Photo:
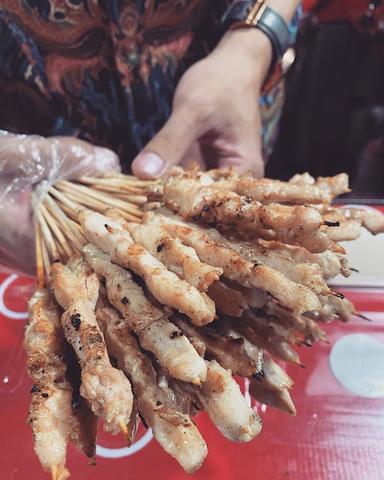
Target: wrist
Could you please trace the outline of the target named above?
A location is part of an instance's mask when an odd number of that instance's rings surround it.
[[[241,72],[246,80],[260,89],[268,73],[273,57],[272,45],[268,37],[262,31],[252,28],[246,29],[231,30],[225,33],[211,55],[215,57],[224,55],[226,58],[226,62],[235,63],[234,67],[242,62],[244,71]]]

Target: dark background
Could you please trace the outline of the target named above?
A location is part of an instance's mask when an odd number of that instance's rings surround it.
[[[344,170],[350,174],[352,188],[358,192],[380,195],[384,193],[384,9],[380,2],[373,3],[350,0],[346,1],[319,1],[313,9],[307,11],[301,24],[296,47],[296,60],[288,74],[286,100],[277,144],[267,167],[267,176],[287,179],[298,172],[307,171],[314,175],[331,175]]]

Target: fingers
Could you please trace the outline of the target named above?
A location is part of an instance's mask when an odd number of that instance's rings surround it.
[[[164,173],[172,166],[181,163],[190,147],[198,137],[197,122],[193,121],[192,116],[186,107],[181,106],[173,112],[170,118],[164,126],[139,154],[132,163],[132,171],[138,178],[148,179],[160,177]]]
[[[110,171],[120,171],[120,165],[118,156],[110,149],[95,146],[85,141],[69,137],[56,137],[52,138],[44,139],[46,151],[46,156],[50,157],[51,163],[51,171],[49,174],[50,180],[67,179],[72,179],[82,175],[95,176]],[[58,168],[54,168],[57,164]]]
[[[108,149],[94,146],[87,142],[71,137],[54,137],[46,138],[35,135],[19,135],[0,131],[0,176],[11,175],[15,177],[29,179],[32,185],[44,179],[54,180],[74,178],[81,175],[96,175],[108,171],[120,171],[118,156],[112,151]]]

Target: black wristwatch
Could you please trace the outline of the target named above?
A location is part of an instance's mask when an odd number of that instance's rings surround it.
[[[226,10],[221,20],[221,28],[223,33],[230,29],[253,27],[257,28],[264,32],[268,37],[272,44],[274,56],[274,62],[281,60],[291,43],[290,35],[287,24],[279,14],[268,6],[266,0],[256,0],[251,1],[238,1],[230,5]]]

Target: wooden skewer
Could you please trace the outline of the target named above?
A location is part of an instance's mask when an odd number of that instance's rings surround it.
[[[59,260],[60,257],[52,234],[42,214],[40,209],[37,209],[36,214],[38,220],[40,225],[41,229],[42,236],[47,246],[49,254],[51,258],[52,262]]]
[[[85,242],[83,235],[78,231],[76,223],[65,215],[65,214],[58,204],[48,195],[43,203],[59,225],[63,234],[68,240],[71,244],[71,245],[75,250],[80,251]]]
[[[109,182],[118,182],[122,183],[126,185],[138,186],[146,189],[148,185],[151,185],[159,182],[159,180],[141,180],[134,176],[121,173],[115,173],[111,174],[111,171],[103,174],[99,177],[97,177],[97,180],[106,180]]]
[[[121,200],[117,199],[109,194],[103,193],[84,186],[75,184],[66,181],[62,181],[57,184],[58,188],[63,190],[68,193],[74,194],[74,190],[78,196],[80,202],[81,198],[85,199],[82,201],[91,201],[88,199],[92,198],[98,202],[107,204],[125,211],[132,214],[140,213],[140,209],[136,205],[132,205],[128,203]]]
[[[105,203],[99,201],[87,196],[82,193],[74,191],[65,190],[65,194],[67,198],[71,200],[76,202],[84,207],[88,208],[95,211],[100,212],[107,206]]]
[[[107,207],[108,208],[113,207],[119,210],[127,219],[136,220],[142,217],[143,213],[139,210],[133,214],[124,210],[122,210],[114,205],[114,202],[111,204],[90,198],[83,194],[79,192],[71,191],[73,192],[66,192],[67,197],[81,203],[86,207],[101,213],[103,213]]]
[[[126,220],[128,221],[135,222],[140,222],[142,215],[139,217],[135,216],[123,211],[119,210],[120,215]]]
[[[42,203],[40,206],[40,210],[44,218],[52,232],[57,241],[57,247],[61,249],[61,250],[65,255],[68,259],[72,255],[73,251],[67,241],[54,219],[45,206]],[[62,255],[59,256],[62,257]]]
[[[76,223],[78,220],[78,211],[76,212],[71,209],[66,205],[63,203],[59,201],[57,201],[57,204],[59,207],[67,217],[68,218],[72,221]],[[86,208],[84,207],[83,207],[84,209]]]
[[[132,196],[135,201],[137,197],[146,197],[145,193],[147,192],[137,188],[131,187],[125,187],[127,186],[122,187],[106,186],[94,185],[89,186],[94,190],[103,191],[103,192],[107,192],[114,195],[120,195],[124,196],[125,195]]]
[[[140,180],[133,176],[124,174],[115,174],[113,178],[116,178],[121,179],[124,183],[128,183],[131,185],[133,185],[141,187],[146,188],[151,185],[153,185],[159,183],[159,180]],[[108,178],[108,176],[103,176],[103,178]]]
[[[146,187],[146,188],[134,186],[128,183],[128,184],[119,180],[105,179],[98,179],[99,181],[95,182],[94,179],[87,179],[82,177],[76,181],[84,185],[88,185],[90,188],[104,191],[119,192],[125,192],[130,193],[134,195],[144,195],[149,186]]]
[[[76,232],[77,237],[82,246],[88,243],[82,228],[79,224],[75,222],[71,222],[72,224],[73,231]]]
[[[45,275],[43,255],[42,246],[42,238],[41,231],[39,223],[36,217],[34,221],[35,235],[35,244],[36,258],[37,280],[37,284],[39,289],[45,288]]]
[[[70,257],[64,250],[61,244],[59,243],[57,243],[57,249],[59,254],[60,262],[63,262],[61,263],[66,264],[68,261]]]
[[[116,192],[115,194],[114,192],[114,197],[125,202],[131,203],[135,205],[141,206],[145,204],[148,200],[146,196],[140,195],[133,195],[122,193]]]
[[[42,255],[46,279],[48,279],[50,275],[50,263],[48,251],[47,246],[45,242],[43,236],[42,239],[42,244],[41,242],[42,248]]]
[[[68,214],[68,216],[69,216],[75,220],[77,220],[79,212],[83,209],[82,205],[72,201],[72,200],[68,199],[66,195],[65,195],[54,187],[50,187],[49,193],[57,199],[64,205],[67,207],[67,211],[72,213]]]

